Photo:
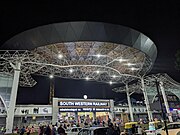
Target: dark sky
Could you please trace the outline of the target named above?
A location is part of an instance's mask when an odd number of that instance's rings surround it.
[[[134,1],[121,1],[111,0],[85,1],[71,0],[73,1],[66,0],[62,0],[58,3],[55,1],[42,1],[37,3],[37,1],[33,2],[27,1],[4,1],[6,0],[0,2],[0,19],[1,17],[0,26],[0,45],[15,35],[26,30],[39,26],[48,24],[53,23],[65,22],[70,21],[96,21],[109,23],[118,24],[130,27],[135,29],[143,33],[152,39],[156,45],[158,50],[158,56],[151,73],[165,72],[169,74],[174,80],[180,82],[180,71],[175,69],[175,54],[178,48],[180,50],[180,1],[175,1],[175,0],[167,2],[158,0]],[[92,82],[93,83],[89,83],[82,81],[76,81],[61,79],[56,79],[55,83],[56,89],[55,95],[61,97],[82,97],[83,93],[88,93],[89,97],[96,98],[111,98],[121,96],[111,92],[110,87],[106,85]],[[48,92],[49,88],[49,79],[45,78],[40,79],[36,77],[38,80],[38,85],[32,88],[19,88],[18,103],[24,102],[28,103],[32,100],[29,98],[24,99],[24,94],[32,95],[34,102],[43,103],[47,103]],[[33,95],[34,92],[39,94],[34,96]]]

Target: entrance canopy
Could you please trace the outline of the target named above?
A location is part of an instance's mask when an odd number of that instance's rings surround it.
[[[180,100],[180,83],[179,83],[174,80],[169,76],[165,73],[160,73],[156,74],[152,74],[144,77],[145,85],[145,87],[148,97],[149,100],[152,104],[154,100],[157,95],[157,90],[155,82],[156,80],[163,83],[163,86],[165,91],[167,95],[172,93],[178,97]],[[138,82],[131,84],[128,85],[129,89],[130,92],[133,93],[143,93],[142,90],[142,86],[139,80]],[[125,92],[126,90],[126,88],[124,84],[123,86],[114,88],[112,90],[116,92]]]
[[[146,86],[148,95],[149,95],[149,99],[152,103],[153,102],[156,95],[157,95],[157,91],[155,81],[158,80],[156,81],[162,82],[164,89],[166,93],[167,94],[171,93],[175,94],[180,100],[180,83],[179,83],[174,80],[168,75],[165,73],[157,73],[159,74],[154,74],[146,76],[145,79]]]
[[[60,23],[47,25],[28,30],[17,35],[5,42],[1,49],[5,49],[7,51],[2,51],[0,56],[2,68],[0,72],[12,74],[12,65],[17,62],[21,62],[21,68],[20,85],[33,87],[36,83],[31,76],[31,74],[45,75],[52,77],[56,76],[64,78],[81,79],[91,80],[113,84],[113,83],[130,82],[135,79],[146,74],[152,67],[157,55],[157,50],[155,44],[145,35],[137,31],[127,27],[117,25],[95,22],[69,22],[67,23]]]

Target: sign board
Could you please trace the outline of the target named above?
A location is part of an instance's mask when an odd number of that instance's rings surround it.
[[[32,115],[36,114],[41,115],[48,114],[52,114],[52,107],[48,106],[16,106],[15,111],[15,115]]]
[[[58,100],[59,113],[60,112],[109,112],[110,110],[110,103],[107,99],[107,101],[90,100]]]

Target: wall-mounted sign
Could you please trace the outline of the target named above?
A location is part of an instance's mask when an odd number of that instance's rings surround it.
[[[109,112],[110,110],[110,108],[59,108],[59,112]]]
[[[15,111],[15,115],[31,115],[36,114],[40,115],[47,114],[52,114],[52,107],[50,106],[31,106],[33,105],[29,106],[28,105],[24,106],[16,106]]]
[[[58,104],[58,106],[109,106],[109,102],[104,102],[100,101],[102,102],[92,101],[59,101]]]
[[[110,110],[110,101],[107,100],[107,101],[90,100],[58,100],[59,113],[60,112],[109,112]]]
[[[132,107],[133,113],[147,113],[147,111],[145,107]],[[120,112],[129,113],[129,108],[127,107],[114,107],[114,112]]]

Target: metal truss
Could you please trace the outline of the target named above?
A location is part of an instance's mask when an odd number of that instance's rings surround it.
[[[41,58],[36,55],[32,54],[30,51],[24,50],[3,50],[5,51],[0,51],[0,73],[8,75],[13,76],[14,71],[12,66],[11,65],[11,64],[15,64],[17,62],[21,62],[21,71],[19,84],[20,86],[31,87],[35,85],[36,83],[36,81],[31,77],[31,73],[32,74],[39,70],[39,68],[41,68],[43,67],[36,64],[26,64],[27,60],[29,62],[33,62],[33,63],[41,60]]]
[[[171,93],[175,94],[180,100],[180,83],[179,83],[174,80],[169,76],[165,73],[157,73],[159,74],[154,74],[146,76],[145,78],[145,82],[147,90],[147,92],[150,97],[151,102],[153,102],[155,97],[157,94],[157,92],[155,82],[156,80],[160,82],[163,82],[163,86],[167,95]]]
[[[163,82],[163,85],[165,89],[165,91],[167,95],[172,93],[175,94],[180,100],[180,83],[179,83],[175,81],[169,76],[165,73],[159,73],[157,74],[152,74],[144,77],[146,91],[148,96],[149,101],[153,103],[155,98],[157,94],[157,91],[155,83],[156,80],[160,82],[160,81]],[[141,89],[141,85],[140,80],[139,81],[133,84],[128,86],[131,93],[137,92],[138,93],[142,93]],[[126,87],[124,86],[120,87],[114,88],[112,90],[116,92],[124,92],[126,91]]]
[[[128,85],[129,90],[130,94],[137,93],[142,93],[141,88],[141,84],[140,86],[139,82],[135,82],[137,83],[134,83],[130,85]],[[113,88],[112,90],[115,92],[126,92],[126,86],[122,86],[122,87]]]
[[[37,72],[40,74],[46,75],[53,74],[65,78],[81,79],[96,80],[94,81],[107,82],[118,83],[126,80],[128,82],[132,81],[142,74],[147,72],[151,66],[150,59],[147,58],[145,54],[138,50],[131,47],[113,43],[99,42],[89,42],[77,42],[59,43],[55,44],[36,48],[33,52],[38,54],[45,58],[48,63],[46,63],[46,67],[42,68],[43,69]],[[57,58],[60,54],[62,58]],[[49,66],[51,70],[48,70]]]
[[[36,82],[31,76],[31,74],[45,75],[46,76],[52,75],[63,78],[82,79],[104,82],[118,83],[123,82],[128,83],[135,79],[147,73],[152,65],[151,60],[143,53],[137,49],[119,44],[102,42],[91,42],[85,41],[83,42],[76,42],[60,43],[39,47],[31,51],[24,50],[4,51],[0,51],[0,65],[1,67],[0,72],[11,74],[13,74],[13,69],[10,63],[21,62],[21,66],[20,85],[23,86],[30,87],[35,86]]]

